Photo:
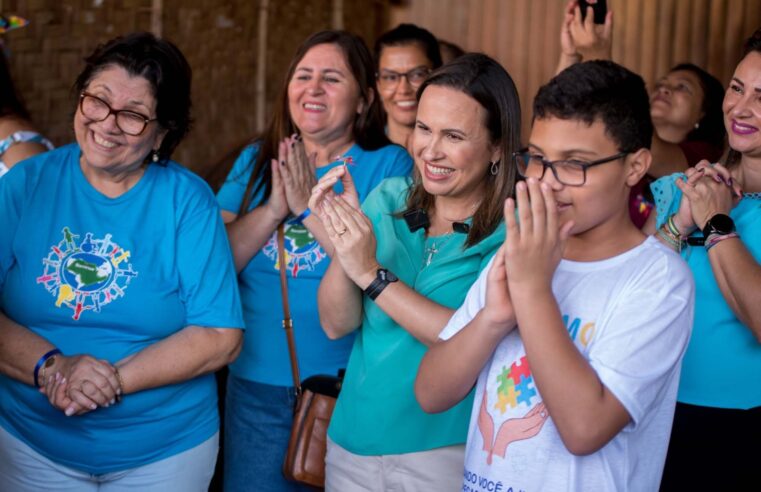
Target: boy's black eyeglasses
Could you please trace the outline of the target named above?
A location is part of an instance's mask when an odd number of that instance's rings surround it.
[[[587,171],[588,168],[617,160],[626,156],[630,152],[621,152],[614,155],[593,161],[569,160],[563,160],[549,161],[538,155],[531,154],[528,148],[512,153],[513,160],[520,175],[525,178],[530,176],[542,179],[547,168],[551,169],[557,181],[567,186],[581,186],[585,184]]]
[[[127,135],[138,136],[143,133],[149,122],[157,120],[154,118],[149,118],[137,112],[126,110],[115,110],[104,100],[96,96],[83,92],[80,94],[80,102],[79,107],[82,115],[94,121],[100,122],[108,118],[111,114],[115,114],[116,123],[117,127]]]

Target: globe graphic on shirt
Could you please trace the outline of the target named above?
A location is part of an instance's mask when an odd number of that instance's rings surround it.
[[[113,241],[112,235],[108,233],[99,238],[90,232],[84,233],[84,238],[69,226],[64,226],[61,231],[62,236],[59,242],[51,246],[47,256],[42,259],[43,273],[36,280],[55,298],[55,308],[66,307],[73,311],[72,319],[76,321],[86,312],[100,313],[103,308],[115,300],[125,296],[125,292],[132,280],[138,276],[138,272],[133,269],[131,261],[132,252]]]
[[[114,271],[111,262],[107,259],[103,257],[88,253],[81,252],[70,255],[64,262],[61,267],[61,275],[69,285],[75,286],[77,290],[85,292],[97,291],[101,289],[111,281]]]

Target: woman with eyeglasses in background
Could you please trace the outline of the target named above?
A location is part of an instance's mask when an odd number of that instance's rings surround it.
[[[409,149],[410,145],[409,140],[413,132],[418,105],[416,92],[431,71],[442,65],[438,41],[429,31],[412,24],[402,24],[380,36],[375,45],[375,56],[377,67],[377,87],[386,115],[386,129],[388,138],[393,142]]]

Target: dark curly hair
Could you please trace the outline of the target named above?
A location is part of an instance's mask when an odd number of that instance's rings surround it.
[[[97,47],[94,52],[85,59],[86,66],[76,80],[73,88],[78,98],[97,74],[111,66],[123,67],[130,75],[144,77],[151,85],[156,102],[156,118],[159,125],[167,132],[158,151],[161,164],[165,164],[174,150],[190,129],[191,89],[192,71],[185,57],[175,45],[150,33],[144,32],[137,32],[113,39]]]
[[[575,64],[560,73],[540,88],[534,102],[534,120],[553,116],[562,119],[577,119],[591,125],[598,118],[605,124],[606,132],[616,144],[620,152],[634,152],[642,148],[650,148],[653,132],[653,127],[649,110],[649,99],[645,84],[641,77],[620,65],[606,60],[596,60]]]

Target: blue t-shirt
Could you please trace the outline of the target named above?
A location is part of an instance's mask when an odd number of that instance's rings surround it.
[[[79,165],[80,148],[75,143],[31,158],[14,167],[0,182],[0,309],[11,319],[51,342],[65,354],[86,354],[115,363],[189,326],[239,328],[243,326],[232,256],[213,193],[201,179],[176,163],[148,166],[139,181],[129,191],[114,199],[99,193],[86,179]],[[136,467],[178,454],[207,440],[219,429],[215,376],[208,374],[187,381],[126,395],[120,404],[68,418],[33,387],[0,375],[0,426],[43,455],[60,464],[96,475]]]
[[[238,275],[246,328],[243,350],[230,369],[235,376],[261,383],[280,386],[291,386],[293,382],[285,334],[282,328],[283,313],[279,274],[276,232]],[[291,219],[285,222],[285,249],[287,254],[288,290],[301,378],[317,374],[334,374],[346,365],[353,341],[351,336],[332,341],[324,334],[319,322],[316,291],[329,263],[329,257],[305,227]],[[374,151],[365,150],[354,144],[344,157],[351,157],[351,162],[347,166],[353,178],[361,201],[384,177],[410,175],[412,160],[404,149],[396,145],[390,145]],[[222,209],[237,214],[245,193],[246,185],[251,175],[258,147],[254,145],[246,148],[237,159],[217,197]],[[332,168],[342,164],[341,160],[316,169],[317,180]],[[262,194],[257,194],[250,203],[249,211],[259,203]]]
[[[682,254],[694,274],[696,289],[694,326],[683,362],[678,397],[679,402],[709,407],[743,409],[761,406],[761,347],[749,328],[740,321],[729,306],[720,290],[704,246],[689,246],[683,247]],[[761,261],[761,243],[757,240],[761,235],[761,198],[745,196],[729,213],[746,248],[757,262]],[[684,174],[676,174],[659,179],[651,185],[657,208],[657,227],[661,226],[670,215],[677,212],[682,195],[674,181]],[[696,231],[695,236],[702,237],[702,232]]]

